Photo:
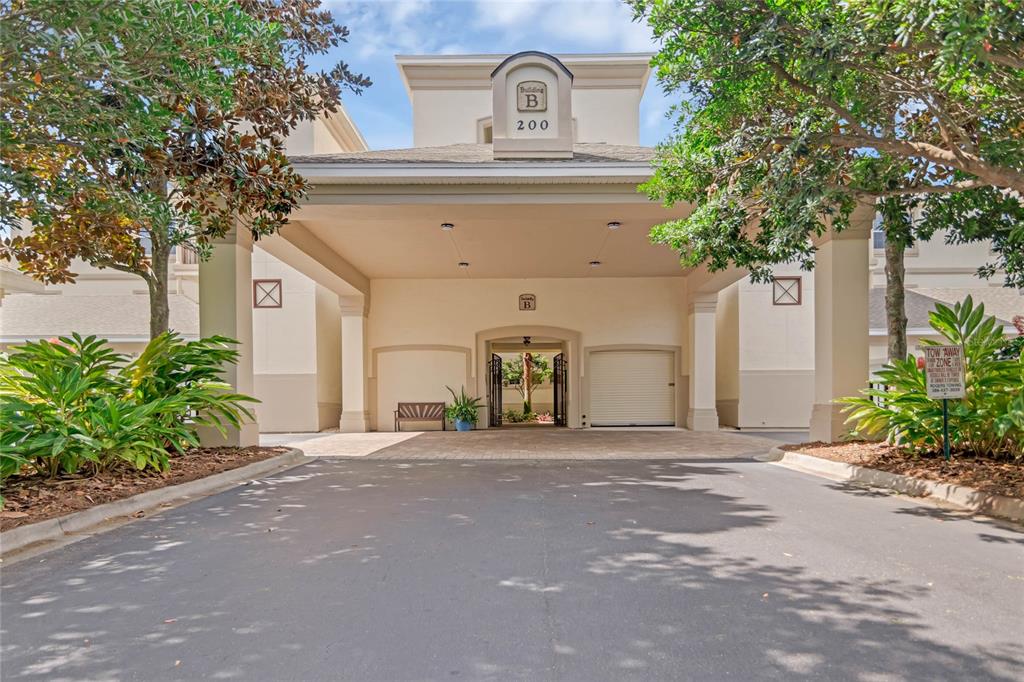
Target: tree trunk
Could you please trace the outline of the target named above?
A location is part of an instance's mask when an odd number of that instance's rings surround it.
[[[905,241],[887,232],[885,246],[885,261],[886,289],[885,302],[888,342],[888,361],[903,360],[907,358],[907,319],[905,307],[905,265],[904,258],[906,246]]]
[[[152,339],[169,330],[169,302],[168,298],[169,264],[171,249],[171,225],[157,219],[151,227],[149,233],[151,243],[150,276],[146,279],[149,288],[150,306],[150,338]],[[167,178],[161,173],[157,173],[149,180],[149,190],[167,202],[168,188]]]
[[[149,290],[150,314],[150,339],[154,338],[169,330],[169,306],[168,291],[170,246],[166,239],[155,237],[152,241],[152,248],[150,266],[151,277],[147,278]]]
[[[523,380],[526,391],[526,398],[524,404],[524,412],[532,412],[532,401],[533,383],[532,379],[533,367],[533,359],[531,353],[523,353]]]

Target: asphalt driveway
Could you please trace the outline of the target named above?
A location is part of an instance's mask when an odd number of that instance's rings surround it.
[[[324,459],[6,567],[2,576],[2,675],[4,679],[458,680],[463,679],[611,680],[638,679],[1012,680],[1024,678],[1024,533],[1004,526],[972,520],[904,498],[884,496],[745,458],[677,461],[472,461]]]

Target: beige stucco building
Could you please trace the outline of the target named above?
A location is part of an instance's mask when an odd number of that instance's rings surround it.
[[[343,431],[392,430],[397,402],[447,400],[447,385],[484,398],[479,428],[500,427],[497,413],[510,392],[492,377],[494,358],[532,348],[558,358],[559,373],[550,389],[557,420],[570,428],[640,425],[811,429],[812,438],[837,439],[843,420],[832,400],[858,391],[885,350],[884,331],[876,328],[880,260],[873,246],[871,206],[856,211],[851,228],[820,240],[814,273],[779,267],[773,284],[751,284],[740,269],[718,273],[681,269],[675,253],[648,240],[652,225],[687,213],[688,207],[663,208],[637,192],[636,186],[651,176],[652,150],[638,145],[640,100],[650,77],[648,54],[554,56],[531,52],[514,55],[400,56],[396,61],[412,104],[414,148],[370,152],[345,114],[301,129],[290,147],[292,163],[313,184],[310,196],[279,234],[253,245],[244,233],[216,243],[212,260],[196,264],[182,251],[172,308],[194,321],[177,327],[187,335],[225,334],[242,340],[242,361],[228,376],[238,389],[263,399],[256,424],[231,437],[234,442],[255,442],[257,431],[305,431],[337,426]],[[934,242],[909,256],[908,284],[930,300],[955,300],[967,288],[1005,298],[1004,318],[1022,298],[975,279],[972,273],[988,254]],[[0,309],[0,343],[64,331],[38,303],[42,298],[135,296],[116,275],[91,272],[77,285],[6,296]],[[109,336],[121,344],[144,343],[144,326]],[[35,328],[24,322],[34,308]]]

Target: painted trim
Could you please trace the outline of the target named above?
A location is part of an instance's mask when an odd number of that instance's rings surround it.
[[[327,184],[338,183],[404,183],[422,181],[437,183],[447,178],[463,183],[482,183],[513,179],[523,184],[549,183],[553,180],[581,183],[614,181],[623,182],[643,181],[653,176],[653,168],[650,162],[604,162],[546,161],[540,160],[527,163],[514,161],[496,162],[452,163],[421,162],[393,163],[295,162],[292,167],[309,181]]]
[[[343,103],[339,99],[337,103],[338,111],[334,113],[326,115],[320,118],[328,131],[339,145],[347,150],[356,151],[368,151],[369,148],[361,132],[352,120]]]

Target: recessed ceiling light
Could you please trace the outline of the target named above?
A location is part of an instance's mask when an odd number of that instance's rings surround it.
[[[469,262],[463,261],[462,261],[458,263],[458,267],[464,269],[469,267]]]
[[[441,229],[445,231],[450,231],[454,229],[454,225],[451,223],[447,223],[447,222],[441,224]]]
[[[607,223],[607,227],[612,230],[616,230],[620,228],[621,227],[621,223],[617,221],[611,221]]]
[[[599,267],[602,263],[601,261],[597,260],[593,260],[588,263],[592,267]]]

